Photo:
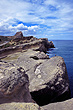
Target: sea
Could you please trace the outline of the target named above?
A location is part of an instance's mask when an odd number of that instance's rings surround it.
[[[56,55],[56,56],[60,56],[63,57],[66,65],[68,75],[69,79],[70,86],[71,94],[72,99],[73,97],[73,40],[52,40],[54,44],[55,48],[48,49],[50,50],[48,52],[50,53],[48,54],[50,58]]]

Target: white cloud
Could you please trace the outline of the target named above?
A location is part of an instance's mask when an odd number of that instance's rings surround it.
[[[12,27],[19,30],[28,30],[28,28],[29,27],[25,26],[21,23],[22,24],[17,24],[19,25]]]
[[[57,0],[45,0],[44,3],[46,5],[54,5],[52,6],[59,4],[55,1]]]
[[[36,34],[38,32],[39,26],[38,25],[34,25],[34,26],[28,26],[23,24],[23,23],[17,24],[17,25],[12,25],[12,24],[15,24],[15,22],[12,22],[13,19],[10,18],[10,19],[7,19],[2,22],[0,22],[0,32],[2,34],[3,31],[3,35],[9,35],[9,32],[10,34],[14,35],[17,31],[22,31],[24,33],[24,35],[28,35],[28,34],[31,34],[32,35],[32,34]],[[10,22],[9,21],[10,21]],[[9,22],[9,23],[8,23]]]
[[[36,25],[34,26],[29,26],[28,28],[29,30],[38,29],[38,26]]]

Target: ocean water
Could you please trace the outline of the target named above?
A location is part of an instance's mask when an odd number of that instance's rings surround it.
[[[68,75],[69,79],[70,87],[71,93],[71,97],[73,97],[73,40],[52,40],[56,48],[49,49],[49,56],[50,58],[54,56],[55,56],[55,53],[58,57],[59,56],[63,57],[66,65]]]

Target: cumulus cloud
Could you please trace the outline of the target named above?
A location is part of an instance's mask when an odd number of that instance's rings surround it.
[[[32,34],[30,35],[34,34],[32,35],[36,34],[39,28],[39,26],[38,25],[30,26],[24,25],[24,23],[19,23],[18,25],[18,21],[10,18],[11,19],[7,19],[2,22],[0,22],[0,34],[3,35],[1,34],[6,35],[11,35],[9,34],[14,35],[17,31],[21,31],[25,34],[23,35],[28,35]]]
[[[18,30],[28,30],[28,27],[23,25],[22,23],[20,24],[16,25],[18,26],[10,27]]]

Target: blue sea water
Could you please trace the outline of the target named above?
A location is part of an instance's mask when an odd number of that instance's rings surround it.
[[[70,87],[71,93],[71,97],[73,97],[73,40],[52,40],[56,48],[49,49],[49,57],[51,57],[55,56],[55,53],[58,57],[59,56],[63,57],[66,65],[68,75],[69,79]]]

